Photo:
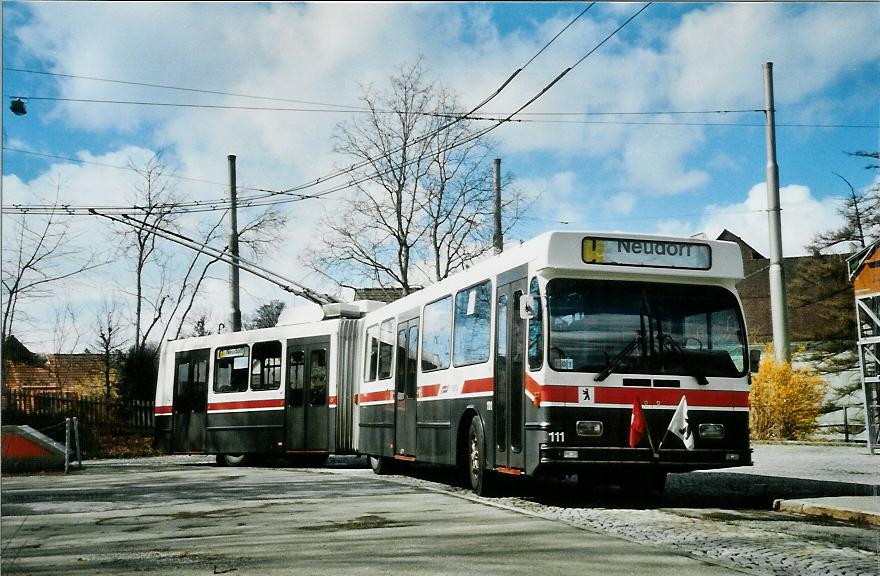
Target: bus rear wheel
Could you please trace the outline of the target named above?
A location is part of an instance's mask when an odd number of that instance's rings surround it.
[[[218,454],[216,457],[217,466],[227,467],[237,467],[246,465],[248,460],[247,455],[243,454]]]

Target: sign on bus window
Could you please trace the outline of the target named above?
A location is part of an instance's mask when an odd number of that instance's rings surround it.
[[[707,270],[711,268],[711,247],[703,243],[661,240],[655,239],[611,238],[586,236],[582,242],[582,260],[588,264],[605,264],[684,269]]]

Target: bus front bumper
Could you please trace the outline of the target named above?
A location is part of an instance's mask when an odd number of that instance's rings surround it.
[[[541,444],[540,449],[540,461],[539,468],[561,470],[597,466],[656,466],[671,472],[684,472],[703,469],[714,469],[752,465],[751,448],[720,448],[687,450],[683,449],[661,449],[655,452],[648,448],[567,446]]]

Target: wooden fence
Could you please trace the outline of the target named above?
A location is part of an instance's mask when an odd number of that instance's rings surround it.
[[[93,435],[129,435],[152,436],[154,427],[154,403],[148,401],[124,400],[110,400],[69,395],[51,395],[24,390],[4,390],[2,396],[2,416],[3,424],[28,425],[38,430],[47,430],[56,426],[67,417],[78,417],[80,430],[86,430]]]

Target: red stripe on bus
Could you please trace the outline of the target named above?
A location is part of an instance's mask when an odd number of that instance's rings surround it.
[[[595,403],[612,404],[633,404],[637,393],[641,400],[657,405],[675,406],[679,403],[683,394],[686,398],[689,406],[698,406],[709,407],[713,406],[732,407],[749,407],[749,393],[745,391],[691,390],[667,390],[654,388],[649,390],[638,390],[622,388],[595,387]]]
[[[492,392],[494,389],[494,382],[493,378],[484,378],[480,379],[467,380],[463,383],[462,394],[467,394],[485,392]]]
[[[540,406],[542,394],[541,393],[541,385],[536,381],[528,374],[525,374],[525,389],[528,394],[532,397],[533,404],[538,407]]]
[[[579,397],[578,398],[579,389],[575,386],[542,386],[540,393],[540,398],[541,402],[568,403],[578,403]]]
[[[208,404],[208,411],[247,409],[270,408],[284,408],[284,399],[272,399],[270,400],[257,400],[237,401],[214,403]]]
[[[172,412],[172,406],[156,406],[154,410],[154,414],[157,415],[171,414]]]
[[[383,401],[388,401],[392,400],[392,390],[379,390],[381,391],[361,393],[357,396],[357,402],[361,403]]]
[[[435,397],[439,395],[441,387],[441,384],[432,384],[419,387],[418,392],[418,396],[421,398]]]

